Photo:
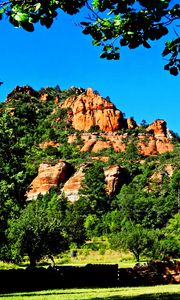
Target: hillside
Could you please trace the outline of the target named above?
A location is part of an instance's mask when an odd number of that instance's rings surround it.
[[[12,255],[12,249],[8,250],[8,227],[12,220],[20,220],[23,211],[44,197],[48,202],[55,198],[66,202],[66,210],[62,214],[67,223],[71,242],[79,245],[87,239],[95,236],[110,235],[114,248],[117,243],[113,241],[112,235],[121,232],[123,228],[130,230],[129,224],[139,226],[144,230],[161,230],[166,227],[168,223],[180,210],[179,203],[180,162],[179,141],[178,136],[168,129],[165,120],[156,120],[149,124],[144,121],[139,126],[133,118],[125,118],[124,113],[117,109],[111,101],[102,97],[91,89],[77,88],[73,87],[67,90],[61,91],[59,87],[53,88],[45,88],[35,92],[30,86],[17,87],[7,97],[0,109],[0,129],[1,135],[0,162],[0,199],[1,203],[0,218],[1,225],[0,236],[4,246],[1,257],[6,259]],[[170,247],[169,254],[174,256],[177,250]]]

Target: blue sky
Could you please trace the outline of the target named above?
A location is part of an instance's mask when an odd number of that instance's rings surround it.
[[[0,22],[0,30],[1,42],[0,55],[1,59],[0,78],[4,83],[0,88],[0,101],[4,101],[7,94],[17,85],[29,85],[36,89],[47,86],[55,87],[58,83],[62,90],[74,86],[87,88],[91,87],[95,90],[99,91],[102,96],[108,96],[118,109],[125,113],[127,117],[133,116],[138,123],[145,119],[149,123],[158,118],[166,120],[168,127],[175,132],[180,133],[180,90],[179,77],[170,76],[168,72],[163,70],[163,66],[165,62],[161,57],[161,53],[163,49],[163,42],[153,43],[151,49],[140,48],[133,50],[122,48],[120,61],[110,61],[99,59],[100,49],[92,45],[90,37],[83,35],[80,28],[75,24],[80,20],[81,15],[71,17],[62,13],[54,23],[52,27],[48,30],[37,25],[35,32],[29,33],[20,28],[15,28],[5,20]]]

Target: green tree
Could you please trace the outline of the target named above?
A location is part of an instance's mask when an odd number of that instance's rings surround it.
[[[90,1],[82,0],[60,1],[54,0],[48,1],[35,1],[14,0],[10,1],[3,1],[0,5],[0,17],[7,15],[11,24],[17,27],[21,26],[26,30],[30,32],[34,30],[34,23],[40,22],[41,26],[51,27],[53,21],[56,17],[59,9],[68,14],[73,15],[80,11],[85,5],[88,12],[88,20],[81,22],[83,33],[91,36],[93,40],[93,45],[103,47],[102,50],[101,58],[116,59],[120,59],[120,47],[127,46],[131,49],[137,48],[141,45],[147,48],[151,48],[151,42],[158,40],[169,33],[168,29],[172,23],[175,27],[180,17],[180,6],[179,1],[163,0],[150,1],[148,0],[94,0]],[[169,62],[163,67],[173,75],[177,75],[180,69],[180,62],[179,58],[180,50],[180,39],[177,32],[177,27],[174,31],[176,35],[174,38],[166,42],[162,55],[169,57]]]
[[[82,183],[82,187],[80,191],[80,198],[78,202],[81,208],[81,210],[86,216],[89,214],[94,214],[98,216],[102,216],[104,213],[108,211],[109,207],[109,200],[105,190],[105,179],[102,162],[98,161],[96,161],[86,169],[85,177]]]
[[[180,255],[180,213],[178,213],[174,215],[173,218],[169,219],[169,221],[165,229],[164,230],[164,239],[162,239],[161,244],[162,250],[165,256],[166,255],[171,256],[174,258],[178,258]]]
[[[148,237],[148,230],[143,228],[140,224],[135,224],[127,222],[126,222],[125,226],[122,228],[121,232],[114,234],[111,235],[110,241],[111,247],[116,249],[120,248],[121,249],[128,250],[133,253],[137,261],[141,260],[140,259],[140,255],[144,252],[147,247]]]
[[[178,199],[176,200],[178,212],[180,213],[180,171],[178,170],[174,171],[174,172],[171,179],[171,192],[175,199]]]
[[[35,200],[30,203],[23,209],[19,218],[15,219],[11,219],[9,223],[8,236],[9,240],[11,244],[11,251],[12,259],[18,261],[22,259],[24,255],[28,255],[30,262],[30,264],[33,268],[36,264],[36,262],[44,256],[48,255],[50,256],[61,253],[63,251],[68,248],[69,242],[65,225],[65,219],[67,207],[67,203],[66,199],[57,197],[59,196],[52,191],[43,197],[40,196]]]

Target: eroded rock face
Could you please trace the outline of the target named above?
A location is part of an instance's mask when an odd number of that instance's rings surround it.
[[[123,123],[123,115],[120,111],[116,109],[114,105],[110,102],[93,92],[93,91],[90,87],[85,93],[78,96],[74,96],[69,98],[62,104],[61,108],[71,108],[71,117],[72,125],[76,130],[83,131],[87,131],[93,126],[99,126],[100,130],[107,132],[112,132],[117,130],[122,127],[121,123]]]
[[[81,187],[81,185],[85,175],[85,170],[87,169],[88,165],[89,164],[83,164],[75,174],[69,178],[69,179],[64,185],[62,189],[62,191],[70,202],[74,203],[75,202],[79,199],[79,191]]]
[[[104,149],[113,148],[115,152],[125,152],[127,143],[126,140],[128,138],[127,134],[107,133],[92,134],[90,133],[81,133],[81,140],[83,141],[83,145],[81,147],[80,151],[83,152],[91,151],[97,153]],[[137,143],[140,153],[145,156],[161,154],[170,151],[172,151],[174,147],[169,138],[165,137],[156,137],[152,134],[146,133],[148,134],[139,134],[137,138],[138,139]],[[73,134],[68,136],[68,142],[71,144],[75,143],[77,139],[75,134]]]
[[[174,145],[172,144],[170,139],[164,136],[157,136],[151,135],[153,136],[140,135],[139,137],[139,141],[138,145],[140,153],[145,156],[161,154],[163,153],[172,151],[174,147]]]
[[[104,168],[104,171],[106,188],[105,188],[107,193],[110,197],[114,195],[120,188],[122,185],[126,180],[124,169],[117,165],[113,165],[106,168]],[[64,186],[62,190],[69,201],[73,203],[77,201],[79,198],[79,191],[82,185],[82,182],[85,176],[86,169],[88,168],[90,164],[83,164],[75,174],[71,177],[69,179],[64,185]]]
[[[166,122],[163,120],[158,120],[160,119],[156,120],[146,128],[146,131],[151,132],[153,133],[155,137],[166,137],[167,133]]]
[[[135,120],[131,117],[127,119],[127,125],[128,129],[132,129],[136,128],[137,124]]]
[[[174,170],[173,165],[169,164],[165,165],[164,165],[162,169],[159,171],[154,172],[149,178],[148,183],[148,188],[149,190],[153,190],[156,185],[156,187],[158,186],[160,187],[162,185],[164,176],[166,176],[171,177],[173,174]]]
[[[71,173],[71,168],[69,164],[67,162],[60,160],[58,163],[52,166],[51,164],[47,163],[42,163],[39,168],[37,177],[33,180],[30,186],[29,190],[26,194],[27,200],[29,200],[36,199],[39,194],[43,195],[47,193],[52,187],[57,186],[58,186],[60,182],[65,182]]]
[[[123,169],[118,165],[113,165],[106,168],[104,168],[104,172],[106,185],[106,190],[107,194],[111,197],[111,196],[115,195],[122,185],[126,180]]]

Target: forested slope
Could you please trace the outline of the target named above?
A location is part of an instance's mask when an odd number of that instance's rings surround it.
[[[0,114],[0,134],[1,138],[0,157],[0,235],[1,245],[0,256],[1,260],[21,260],[24,255],[28,255],[32,265],[43,256],[57,254],[68,248],[70,244],[81,245],[87,240],[99,236],[107,236],[112,248],[126,248],[133,252],[137,260],[145,253],[148,258],[161,258],[166,254],[177,258],[180,254],[180,165],[179,136],[168,129],[165,120],[156,120],[150,125],[143,120],[139,126],[133,118],[128,118],[110,102],[109,97],[103,98],[96,92],[75,87],[62,91],[58,86],[54,88],[46,88],[36,91],[28,86],[15,88],[7,97],[6,101],[1,103]]]

